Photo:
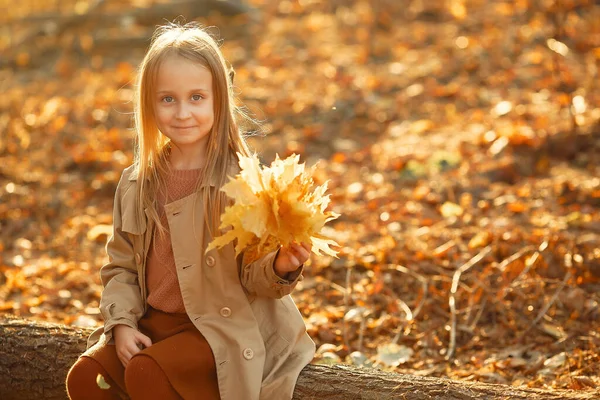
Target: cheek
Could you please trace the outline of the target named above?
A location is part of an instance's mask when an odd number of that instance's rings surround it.
[[[197,114],[199,119],[201,119],[206,123],[210,123],[212,126],[212,124],[214,120],[214,111],[211,105],[204,107],[203,107],[199,110]]]
[[[160,125],[164,125],[169,121],[170,117],[170,113],[166,110],[164,108],[158,107],[155,110],[155,115],[157,124],[160,126]]]

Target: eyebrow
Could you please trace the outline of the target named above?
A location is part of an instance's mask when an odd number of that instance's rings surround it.
[[[210,90],[201,88],[196,88],[198,89],[193,89],[189,90],[189,93],[202,92],[210,93]],[[162,90],[155,92],[158,94],[167,93],[171,93],[174,91],[168,90]]]

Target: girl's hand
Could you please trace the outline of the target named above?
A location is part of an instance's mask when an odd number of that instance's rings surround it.
[[[296,270],[309,259],[311,248],[311,244],[303,243],[300,244],[294,243],[288,246],[282,246],[275,260],[274,265],[275,273],[282,278],[286,277],[288,273]]]
[[[113,333],[115,341],[117,355],[124,367],[126,367],[131,358],[140,351],[139,343],[146,347],[150,347],[152,344],[151,339],[147,336],[136,330],[126,325],[120,324],[113,327]]]

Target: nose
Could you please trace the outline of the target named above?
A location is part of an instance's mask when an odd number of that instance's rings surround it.
[[[191,116],[191,112],[188,105],[184,102],[180,102],[178,105],[175,117],[178,119],[186,119],[190,117]]]

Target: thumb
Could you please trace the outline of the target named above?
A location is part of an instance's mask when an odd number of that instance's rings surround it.
[[[136,340],[140,343],[141,343],[146,347],[150,347],[152,344],[152,342],[150,338],[142,333],[138,331],[137,333],[136,331]]]

